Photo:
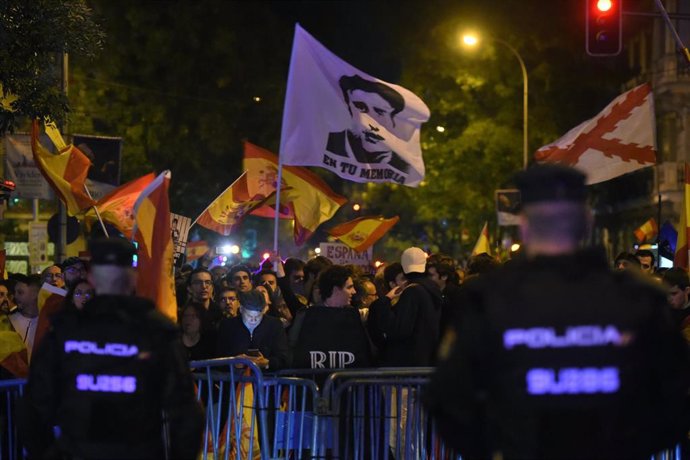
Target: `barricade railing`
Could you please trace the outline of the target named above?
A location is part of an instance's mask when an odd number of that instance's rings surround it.
[[[206,408],[206,427],[200,459],[314,459],[318,458],[341,459],[427,459],[450,460],[460,458],[444,445],[420,402],[420,395],[434,368],[391,368],[339,370],[286,370],[276,374],[264,374],[250,361],[239,357],[190,362],[196,380],[197,398]],[[0,460],[24,459],[24,451],[18,440],[16,418],[17,401],[22,396],[26,380],[0,380]],[[653,455],[650,460],[681,460],[683,456],[680,446]],[[325,382],[321,390],[312,378]]]
[[[13,379],[11,380],[0,380],[0,450],[0,459],[15,460],[24,458],[22,447],[18,440],[16,417],[16,406],[19,399],[23,395],[23,390],[26,380],[22,379]]]
[[[332,445],[320,444],[319,457],[354,459],[368,458],[377,459],[452,459],[458,456],[446,448],[437,433],[420,400],[423,387],[427,384],[434,368],[379,368],[377,369],[345,370],[334,371],[326,380],[322,392],[323,406],[328,405],[328,412],[323,415],[320,434],[322,439],[332,439]]]
[[[201,459],[263,459],[268,458],[268,443],[264,381],[261,371],[252,361],[241,358],[221,358],[217,359],[190,362],[190,367],[194,372],[196,383],[197,399],[206,409],[206,421],[201,454]]]
[[[299,459],[312,458],[317,451],[319,445],[318,430],[320,419],[318,407],[318,387],[314,381],[302,378],[274,376],[264,376],[264,400],[267,404],[266,419],[272,430],[268,430],[271,436],[270,443],[270,459]]]

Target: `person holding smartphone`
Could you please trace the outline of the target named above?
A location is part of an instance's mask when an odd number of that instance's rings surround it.
[[[285,367],[288,361],[288,351],[287,338],[279,318],[265,315],[267,308],[264,295],[255,289],[250,291],[239,293],[240,309],[240,315],[234,318],[226,318],[222,320],[219,327],[217,352],[219,357],[236,356],[251,360],[259,367],[273,371],[278,370]]]

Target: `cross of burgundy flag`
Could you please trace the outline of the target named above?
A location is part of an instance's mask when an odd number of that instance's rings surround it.
[[[535,158],[538,162],[559,163],[577,168],[588,175],[587,184],[599,183],[656,163],[656,140],[653,95],[649,84],[643,84],[620,95],[595,117],[584,122],[571,130],[558,140],[539,149],[535,154]]]

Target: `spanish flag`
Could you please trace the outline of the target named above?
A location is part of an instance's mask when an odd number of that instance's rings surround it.
[[[170,171],[165,171],[157,177],[141,192],[134,205],[135,226],[133,230],[134,238],[139,243],[137,294],[150,299],[155,303],[157,309],[172,320],[176,322],[177,314],[173,269],[173,246],[171,231],[168,189],[171,176]]]
[[[638,243],[642,243],[647,241],[651,241],[655,240],[658,234],[658,226],[654,218],[651,218],[634,231]]]
[[[18,378],[24,378],[28,377],[28,361],[27,348],[21,336],[17,332],[13,331],[0,331],[0,366],[6,369]]]
[[[240,177],[216,198],[200,215],[195,222],[208,229],[226,236],[232,233],[239,225],[247,214],[248,214],[254,209],[262,205],[273,196],[275,195],[275,190],[266,196],[258,195],[253,199],[249,194],[247,188],[247,174],[245,171]]]
[[[55,192],[66,205],[67,211],[70,215],[77,215],[83,210],[94,205],[94,200],[90,198],[85,189],[86,178],[91,162],[76,146],[66,144],[54,123],[46,123],[46,132],[59,152],[56,156],[52,154],[39,142],[39,128],[38,121],[34,120],[32,124],[32,148],[33,156],[36,166]]]
[[[294,216],[294,239],[296,245],[301,245],[314,233],[320,224],[330,219],[335,213],[348,199],[335,193],[330,188],[322,179],[304,167],[292,166],[284,166],[282,172],[280,216]],[[255,196],[259,195],[267,196],[276,189],[278,170],[278,157],[272,153],[248,142],[244,142],[244,168],[247,172],[247,181],[249,196]],[[265,217],[274,217],[275,207],[267,209],[260,208],[253,214]],[[283,203],[291,209],[283,210]]]
[[[398,216],[387,219],[383,217],[371,216],[373,217],[361,217],[351,221],[336,226],[327,231],[329,234],[337,238],[343,243],[357,252],[362,252],[366,250],[387,233],[399,220]]]
[[[689,235],[690,231],[690,226],[688,222],[688,216],[690,216],[690,166],[686,162],[685,167],[684,194],[684,202],[681,210],[681,214],[678,231],[678,235],[674,260],[674,267],[680,267],[688,269],[688,241],[690,241]]]
[[[95,205],[98,210],[102,220],[108,222],[113,225],[128,239],[132,239],[132,231],[134,224],[134,204],[142,192],[156,177],[154,173],[150,173],[116,188],[101,198]],[[91,209],[86,213],[86,217],[91,219],[96,218],[95,212]]]
[[[206,241],[200,240],[201,241],[188,242],[186,246],[186,257],[187,263],[198,259],[202,257],[210,251],[210,247]]]
[[[50,329],[52,321],[52,317],[63,309],[64,304],[64,300],[67,294],[66,290],[54,286],[47,283],[43,283],[38,293],[38,300],[39,314],[34,338],[32,351],[37,350],[41,342]]]
[[[491,254],[490,242],[489,237],[488,226],[488,222],[485,222],[479,237],[472,251],[471,256],[473,256],[484,253]]]

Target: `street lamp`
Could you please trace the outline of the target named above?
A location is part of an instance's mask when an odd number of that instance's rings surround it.
[[[522,58],[515,48],[507,42],[499,38],[491,37],[490,39],[507,47],[518,60],[522,72],[523,84],[523,168],[527,169],[528,161],[528,76],[525,64]],[[471,34],[466,34],[461,38],[464,45],[471,47],[478,45],[479,39],[477,35]]]

